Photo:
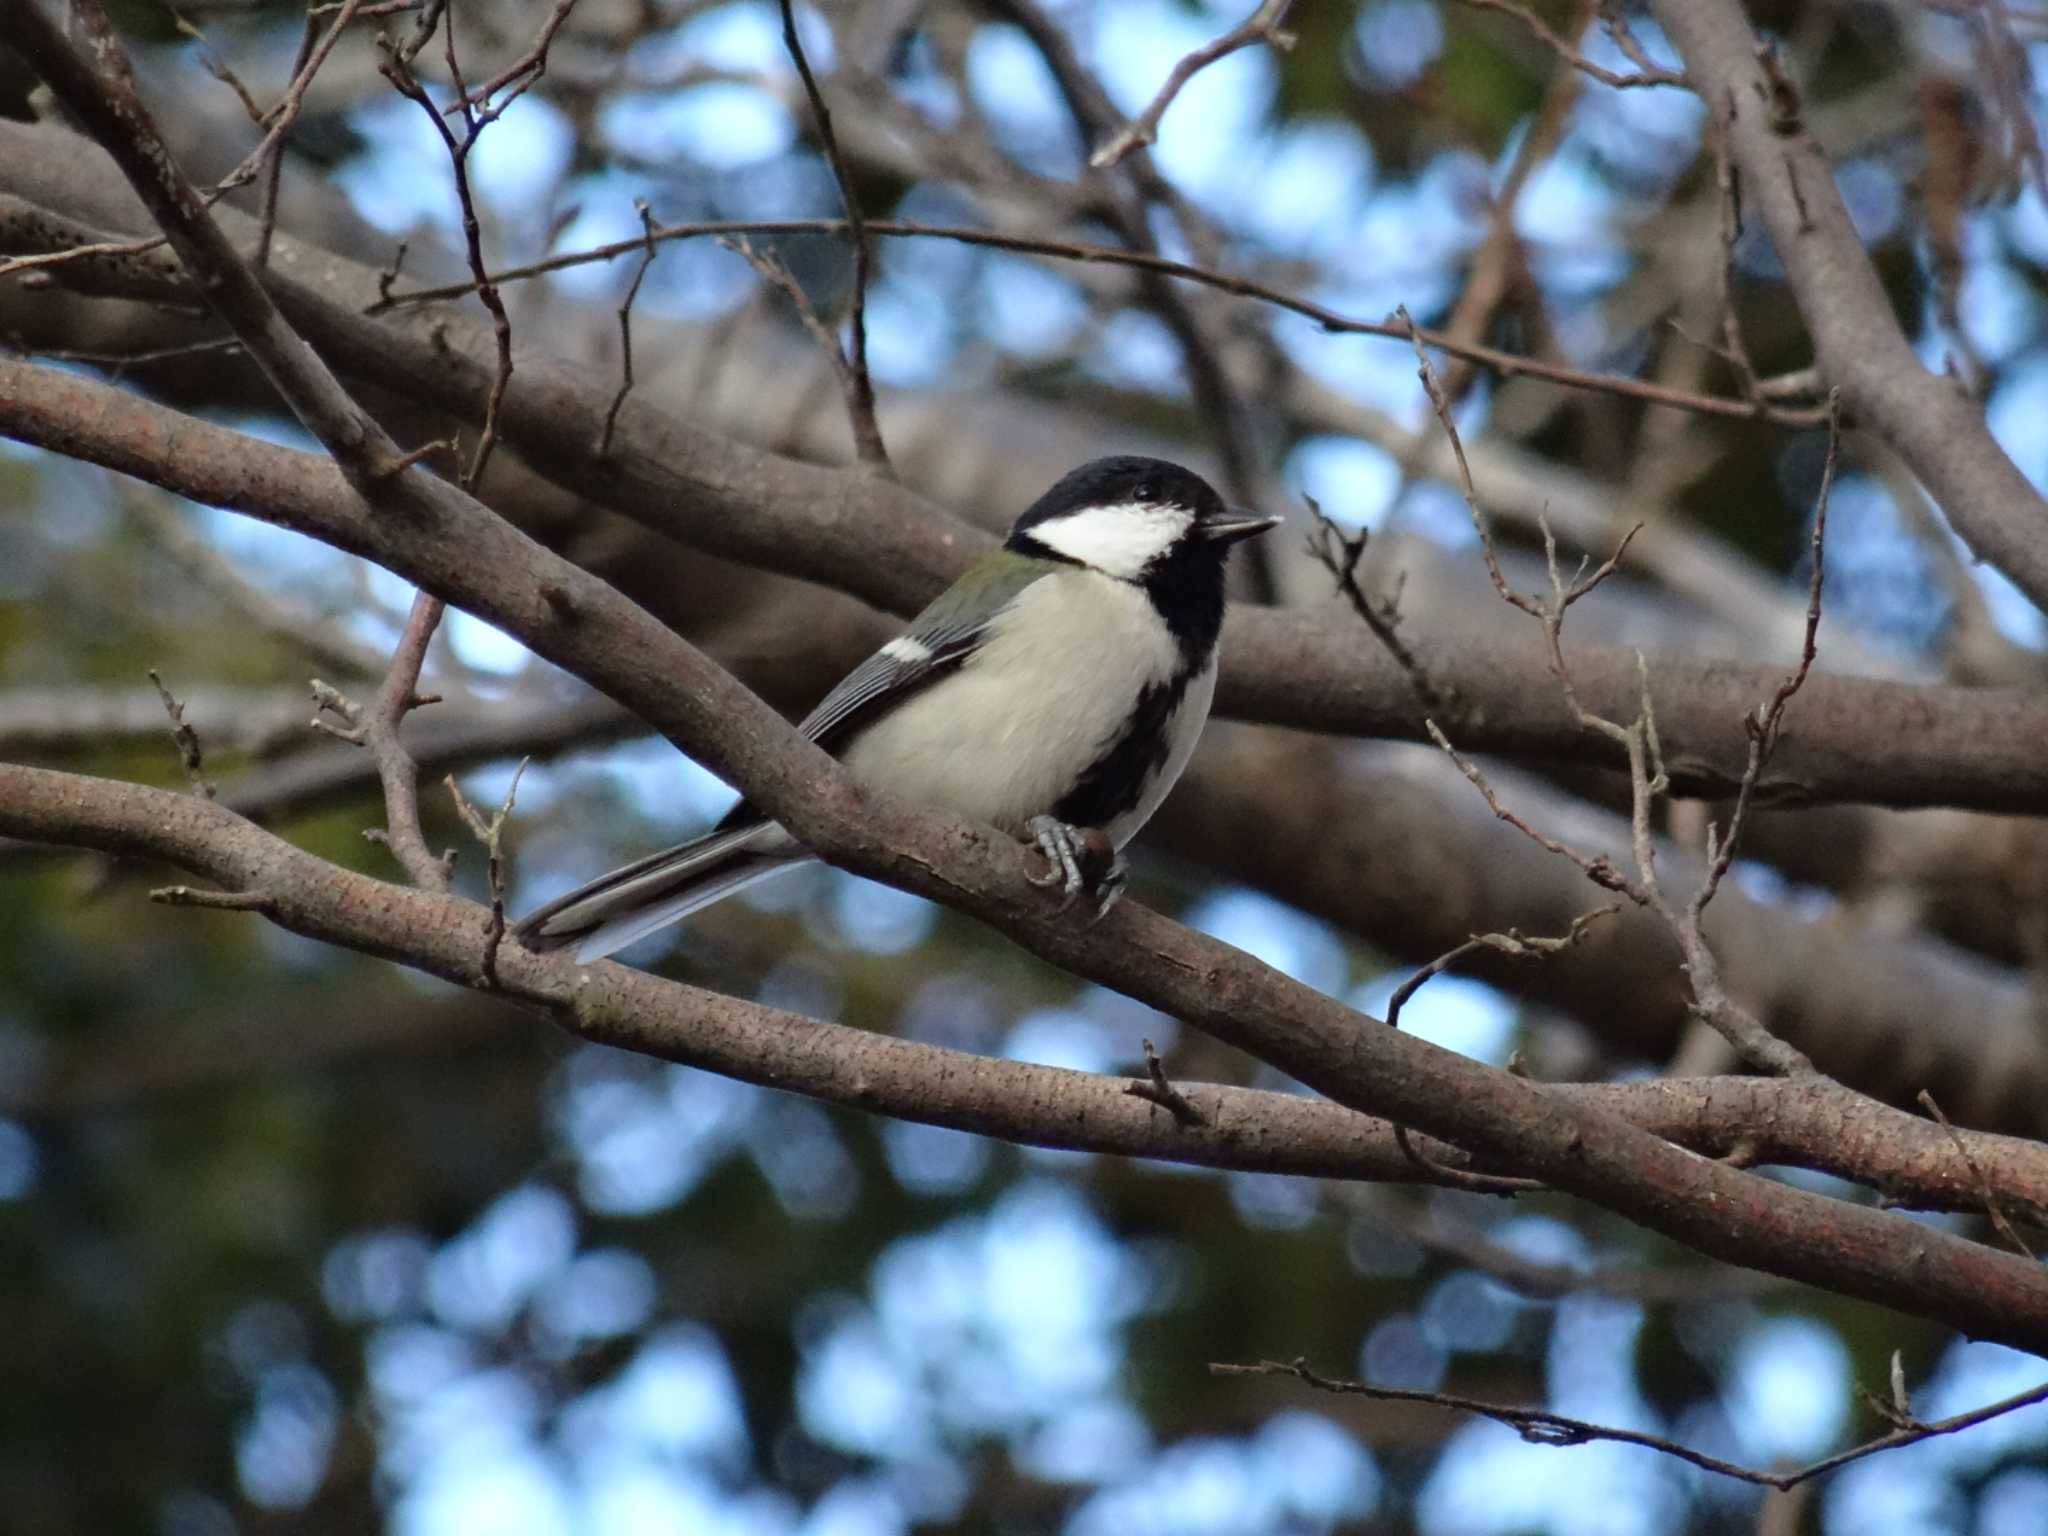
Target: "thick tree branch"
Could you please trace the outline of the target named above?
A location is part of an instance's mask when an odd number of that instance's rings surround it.
[[[611,1044],[844,1105],[1024,1143],[1248,1171],[1372,1181],[1430,1182],[1437,1177],[1402,1154],[1390,1124],[1313,1097],[1184,1081],[1175,1085],[1200,1117],[1196,1135],[1111,1099],[1128,1096],[1128,1080],[978,1056],[791,1015],[633,972],[618,969],[620,1008],[551,1009],[558,1022]],[[2048,1145],[1968,1130],[1951,1133],[1827,1084],[1715,1077],[1554,1086],[1550,1092],[1612,1111],[1653,1134],[1708,1156],[1813,1169],[1864,1184],[1898,1206],[1980,1212],[1986,1183],[2019,1219],[2048,1225]],[[308,882],[304,903],[322,914],[316,936],[476,987],[480,975],[471,961],[485,910],[460,899],[413,900],[421,895],[318,861],[238,818],[233,794],[220,803],[229,813],[192,822],[168,791],[0,765],[8,806],[0,821],[10,833],[162,860],[215,880],[237,882],[274,859]],[[560,993],[529,996],[534,958],[502,951],[499,992],[549,1005]],[[1422,1143],[1431,1161],[1455,1168],[1474,1166],[1466,1154],[1434,1141]],[[0,1100],[15,1113],[63,1112],[74,1106],[33,1097]],[[332,761],[363,775],[362,754],[342,753]]]
[[[1088,929],[1053,921],[1026,877],[1030,856],[1011,839],[950,817],[925,815],[851,781],[834,762],[697,650],[587,573],[554,556],[462,496],[437,501],[433,520],[379,517],[363,504],[311,506],[286,496],[256,511],[374,561],[518,636],[536,651],[590,679],[745,793],[814,850],[847,868],[944,901],[994,925],[1040,957],[1136,997],[1282,1069],[1348,1107],[1384,1116],[1606,1207],[1709,1254],[1924,1315],[2020,1346],[2048,1348],[2048,1274],[2001,1253],[1885,1215],[1784,1188],[1679,1150],[1610,1116],[1383,1028],[1235,951],[1128,903]],[[179,443],[123,444],[130,461],[180,461]],[[84,382],[32,369],[58,389]],[[271,912],[289,893],[259,889]]]
[[[718,554],[836,586],[892,612],[913,613],[989,545],[989,536],[880,478],[797,463],[694,427],[635,396],[619,414],[610,451],[599,453],[611,383],[537,357],[523,360],[503,403],[505,437],[545,473],[668,536]],[[1946,691],[1878,681],[1817,677],[1803,700],[1800,722],[1757,787],[1761,805],[1833,800],[2033,812],[2048,806],[2048,764],[2027,744],[2043,735],[2048,706],[2031,690]],[[1335,617],[1243,611],[1232,617],[1218,708],[1248,719],[1346,733],[1418,737],[1407,680]],[[481,419],[494,385],[494,346],[481,325],[455,317],[381,325],[358,312],[378,300],[378,275],[327,254],[288,246],[289,267],[321,286],[266,273],[283,311],[344,371],[468,419]],[[1577,731],[1527,649],[1456,634],[1429,636],[1432,677],[1473,704],[1458,739],[1476,751],[1606,762],[1613,749]],[[1658,657],[1653,698],[1676,794],[1733,795],[1743,779],[1747,746],[1736,722],[1777,684],[1773,668]],[[74,275],[112,293],[163,300],[190,293],[175,263],[160,255],[82,264]],[[1572,666],[1589,708],[1611,714],[1632,708],[1637,692],[1633,655],[1619,648],[1573,649]],[[0,226],[10,247],[97,239],[99,233],[0,194]],[[0,123],[0,153],[18,139]]]
[[[12,44],[113,157],[191,275],[200,294],[229,326],[300,420],[354,478],[371,481],[389,473],[399,455],[382,428],[344,390],[312,348],[288,324],[253,271],[228,242],[192,183],[180,170],[137,95],[127,59],[99,0],[74,0],[73,13],[81,23],[91,60],[72,49],[57,26],[37,5],[23,4],[0,8],[0,39]]]
[[[860,1108],[1023,1142],[1260,1171],[1428,1183],[1435,1176],[1399,1151],[1392,1126],[1325,1101],[1190,1082],[1176,1085],[1200,1120],[1184,1121],[1125,1092],[1126,1080],[999,1060],[814,1021],[607,964],[584,968],[510,947],[498,952],[495,991],[541,1008],[583,1037]],[[1719,1184],[1749,1192],[1787,1226],[1786,1241],[1820,1261],[1839,1221],[1894,1235],[1862,1256],[1830,1256],[1802,1279],[1853,1291],[1862,1271],[1891,1271],[1930,1304],[1951,1280],[1996,1280],[2008,1301],[2047,1287],[2036,1270],[1979,1245],[1751,1177],[1678,1151],[1655,1137],[1676,1134],[1717,1155],[1733,1141],[1752,1159],[1797,1162],[1867,1179],[1905,1202],[1974,1210],[1987,1183],[2030,1220],[2048,1214],[2048,1147],[1975,1133],[1949,1133],[1823,1083],[1730,1079],[1538,1088],[1409,1041],[1392,1055],[1413,1057],[1414,1086],[1498,1081],[1591,1127],[1638,1120],[1628,1139]],[[113,781],[0,764],[0,834],[56,839],[121,855],[164,859],[222,885],[227,906],[255,908],[295,932],[405,963],[465,986],[480,986],[477,958],[488,936],[488,911],[468,901],[347,872],[293,848],[213,802]],[[1208,951],[1231,959],[1233,997],[1256,1009],[1255,993],[1280,979],[1233,953],[1147,913],[1142,928],[1165,941],[1124,952],[1122,968],[1184,967]],[[2031,1310],[1985,1334],[2017,1341],[2035,1336]],[[1430,1158],[1452,1169],[1472,1166],[1469,1154],[1431,1142]],[[1700,1216],[1739,1228],[1742,1214],[1709,1203]],[[1360,1019],[1367,1047],[1402,1038]],[[1312,1012],[1347,1016],[1321,998]]]
[[[1577,870],[1541,855],[1489,815],[1437,758],[1403,748],[1358,749],[1266,729],[1212,725],[1194,765],[1146,835],[1150,845],[1261,889],[1360,935],[1395,957],[1427,958],[1502,920],[1540,931],[1569,923],[1586,896]],[[1788,1038],[1856,1090],[1905,1107],[1925,1088],[1968,1124],[2024,1135],[2048,1132],[2048,1067],[2029,990],[2018,977],[1973,964],[1939,944],[1826,916],[1801,916],[1724,889],[1705,918],[1732,988]],[[1574,1014],[1618,1061],[1664,1061],[1679,1044],[1688,1002],[1669,938],[1658,921],[1632,909],[1535,970],[1483,950],[1460,966],[1524,997]],[[629,713],[601,697],[554,705],[523,697],[484,713],[454,701],[409,721],[407,735],[426,781],[483,761],[545,755],[645,732]],[[378,789],[374,763],[360,750],[327,747],[247,772],[223,784],[221,803],[264,823]],[[863,651],[822,645],[795,676],[763,670],[742,651],[730,664],[788,714],[808,707]],[[1513,780],[1514,801],[1543,825],[1570,821],[1592,845],[1623,846],[1626,824],[1588,818],[1537,781]],[[209,743],[235,741],[231,719],[275,718],[278,729],[303,737],[303,701],[281,690],[269,704],[192,711]],[[162,707],[147,689],[137,695],[124,735],[155,741],[162,731]],[[1659,858],[1681,883],[1700,878],[1697,857],[1673,846]],[[0,749],[6,743],[6,697],[0,694]],[[0,848],[19,859],[27,844]]]
[[[555,363],[524,359],[504,399],[505,437],[547,473],[662,533],[704,550],[831,585],[894,613],[913,613],[993,543],[991,536],[880,477],[811,466],[742,446],[629,398],[608,454],[595,455],[612,386]],[[1800,720],[1757,785],[1759,805],[1833,801],[2035,812],[2048,808],[2048,762],[2031,744],[2048,736],[2048,700],[2028,689],[1954,690],[1859,678],[1816,676],[1802,697]],[[61,375],[29,387],[40,371],[0,358],[0,432],[110,466],[202,501],[234,507],[272,495],[299,496],[303,462],[237,437]],[[1229,618],[1217,707],[1240,718],[1327,732],[1421,739],[1409,681],[1347,614],[1241,610]],[[1469,634],[1424,631],[1432,679],[1469,708],[1457,736],[1472,751],[1586,762],[1619,759],[1614,749],[1577,729],[1530,648]],[[473,415],[483,409],[492,385],[488,340],[470,357],[456,319],[413,331],[379,325],[283,276],[269,276],[288,315],[344,367],[435,407]],[[1653,697],[1675,794],[1733,795],[1747,766],[1741,717],[1780,680],[1777,668],[1684,657],[1653,657]],[[1617,713],[1631,709],[1639,693],[1634,654],[1620,647],[1571,647],[1572,674],[1588,709]],[[187,291],[173,264],[151,269],[145,255],[99,275],[160,298]],[[117,446],[155,416],[194,448],[191,463]],[[0,225],[47,224],[50,218],[0,195]],[[327,495],[334,479],[315,474],[303,492]],[[348,265],[325,257],[321,269],[339,281]],[[375,275],[356,268],[373,299]]]
[[[1977,555],[2003,571],[2039,607],[2048,612],[2048,504],[1992,438],[1979,407],[1949,381],[1924,369],[1901,327],[1839,193],[1829,157],[1800,120],[1801,106],[1781,69],[1767,71],[1760,41],[1736,0],[1651,0],[1651,10],[1685,61],[1688,76],[1722,125],[1740,174],[1743,204],[1761,215],[1813,339],[1820,367],[1858,425],[1878,433],[1893,445],[1936,498],[1951,525]]]

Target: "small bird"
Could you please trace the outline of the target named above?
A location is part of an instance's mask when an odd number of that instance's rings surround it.
[[[1033,883],[1063,886],[1063,911],[1089,886],[1105,914],[1122,890],[1124,845],[1147,822],[1185,768],[1211,709],[1228,548],[1279,520],[1230,509],[1201,476],[1153,457],[1119,456],[1094,460],[1068,473],[1017,519],[1002,547],[980,560],[886,644],[842,680],[799,727],[859,779],[911,800],[985,822],[1036,844],[1050,865]],[[812,857],[785,829],[743,800],[707,835],[624,866],[535,910],[511,930],[523,946],[544,951],[573,945],[579,962],[598,959],[733,892]],[[1107,837],[1109,867],[1084,880],[1087,868]]]

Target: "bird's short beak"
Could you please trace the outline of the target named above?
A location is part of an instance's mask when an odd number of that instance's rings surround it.
[[[1233,543],[1259,534],[1277,525],[1281,518],[1257,514],[1245,509],[1228,509],[1223,516],[1202,519],[1195,524],[1194,532],[1204,540],[1225,543]]]

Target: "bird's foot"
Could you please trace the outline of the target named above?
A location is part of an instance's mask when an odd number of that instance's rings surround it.
[[[1034,816],[1026,827],[1034,843],[1047,860],[1048,868],[1044,876],[1026,876],[1032,884],[1043,887],[1061,886],[1062,900],[1055,915],[1067,912],[1085,889],[1093,894],[1098,902],[1093,921],[1100,921],[1122,895],[1126,879],[1126,863],[1102,830],[1077,828],[1049,815]]]

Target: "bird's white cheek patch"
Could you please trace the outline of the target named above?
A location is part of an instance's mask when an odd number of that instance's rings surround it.
[[[1192,522],[1192,515],[1183,508],[1140,503],[1090,508],[1040,523],[1029,529],[1030,537],[1052,551],[1120,579],[1133,579],[1142,574],[1148,565],[1181,538]]]
[[[882,654],[897,662],[907,665],[915,665],[931,659],[932,651],[915,637],[904,635],[891,640],[882,647]]]

